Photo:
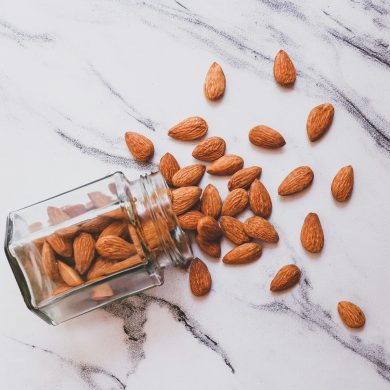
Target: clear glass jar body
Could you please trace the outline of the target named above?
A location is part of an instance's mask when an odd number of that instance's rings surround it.
[[[192,258],[192,251],[186,234],[182,231],[172,210],[168,187],[160,173],[152,173],[134,181],[128,181],[121,171],[49,199],[10,213],[7,222],[5,245],[6,254],[26,304],[29,308],[47,322],[55,325],[118,299],[158,285],[163,284],[163,268],[169,265],[186,266]]]

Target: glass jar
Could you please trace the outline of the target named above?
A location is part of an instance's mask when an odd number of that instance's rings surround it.
[[[99,307],[112,301],[163,283],[163,268],[170,265],[185,266],[192,260],[192,251],[186,234],[182,231],[172,210],[169,190],[161,173],[153,173],[132,181],[127,180],[123,173],[118,172],[49,199],[10,213],[7,220],[5,247],[6,254],[27,307],[49,323],[55,325]]]

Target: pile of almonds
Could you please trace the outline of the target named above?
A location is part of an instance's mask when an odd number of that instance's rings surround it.
[[[194,233],[196,243],[203,252],[214,258],[221,258],[221,238],[224,236],[237,246],[222,256],[224,264],[242,264],[256,261],[262,255],[262,243],[277,243],[279,239],[278,232],[268,219],[271,215],[273,206],[270,196],[265,186],[259,179],[262,171],[261,167],[253,166],[244,168],[244,161],[240,156],[225,154],[226,144],[222,138],[214,136],[203,140],[194,148],[192,155],[195,159],[209,163],[208,167],[202,163],[188,165],[182,168],[172,154],[167,153],[160,159],[159,168],[166,181],[171,188],[171,197],[173,208],[183,229]],[[310,141],[317,141],[325,134],[331,125],[334,114],[334,107],[329,103],[325,103],[311,109],[307,119],[307,134]],[[310,212],[306,217],[301,228],[301,243],[304,249],[312,253],[320,253],[324,245],[324,234],[318,214]],[[171,138],[182,141],[192,141],[202,139],[208,131],[208,124],[203,118],[195,116],[186,119],[171,128],[167,133]],[[309,166],[301,166],[292,170],[282,182],[278,189],[279,196],[289,196],[303,191],[313,183],[314,173]],[[248,136],[250,142],[259,147],[269,149],[282,148],[286,143],[284,137],[277,131],[265,125],[258,125],[250,130]],[[191,291],[197,296],[205,295],[211,288],[212,280],[206,264],[197,257],[192,263],[189,274]],[[354,174],[352,166],[347,166],[340,169],[334,178],[330,188],[335,200],[339,202],[347,201],[353,192]],[[213,63],[206,76],[204,86],[204,94],[208,100],[219,100],[225,92],[226,78],[220,65]],[[146,136],[133,132],[127,132],[125,138],[128,148],[137,161],[149,161],[154,153],[154,145]],[[270,291],[275,292],[285,290],[299,283],[301,272],[296,264],[287,264],[277,271],[270,284]],[[296,79],[296,70],[287,53],[281,50],[277,55],[274,62],[274,78],[282,86],[292,85]],[[338,304],[338,310],[342,320],[349,327],[358,328],[365,324],[365,316],[359,307],[350,302],[343,301]],[[220,176],[231,176],[228,184],[229,194],[223,201],[217,188],[210,183],[203,190],[198,186],[206,171],[209,175]],[[244,221],[240,221],[237,216],[248,207],[254,215]]]

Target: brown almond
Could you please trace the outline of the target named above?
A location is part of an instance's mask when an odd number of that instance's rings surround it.
[[[47,207],[47,212],[49,219],[50,224],[52,225],[56,225],[70,219],[69,215],[65,213],[62,209],[57,207],[56,207],[51,206]]]
[[[172,178],[172,183],[175,187],[179,187],[194,186],[198,185],[202,178],[204,174],[206,169],[205,165],[201,164],[192,164],[179,170]]]
[[[99,238],[105,236],[109,235],[116,236],[123,238],[125,238],[127,235],[128,230],[127,223],[125,220],[118,220],[113,222],[109,225],[100,233]]]
[[[172,191],[172,209],[175,214],[178,215],[182,214],[194,206],[199,199],[201,195],[202,191],[199,187],[193,186],[183,187],[176,189]]]
[[[82,233],[74,239],[73,246],[74,259],[75,263],[75,268],[80,274],[84,274],[88,270],[94,258],[95,254],[95,241],[91,234],[87,233]]]
[[[333,120],[334,114],[334,109],[333,105],[329,103],[325,103],[315,107],[310,111],[307,121],[307,133],[309,138],[312,142],[317,140],[325,134],[329,128]]]
[[[282,86],[290,85],[294,83],[296,79],[296,71],[293,63],[288,55],[285,51],[281,50],[277,54],[274,61],[274,68],[273,68],[275,80]]]
[[[42,267],[44,272],[48,277],[50,279],[55,282],[59,280],[60,278],[57,261],[53,250],[49,244],[45,241],[42,248],[42,252],[41,256],[42,262]]]
[[[135,254],[126,259],[120,261],[116,261],[111,263],[110,264],[106,271],[106,275],[118,272],[143,264],[143,261],[139,255]]]
[[[31,224],[28,227],[29,232],[36,232],[40,230],[42,230],[43,226],[44,225],[40,222],[35,222]]]
[[[128,215],[126,209],[123,207],[119,207],[107,212],[106,211],[103,215],[102,213],[102,217],[118,220],[128,220]]]
[[[108,259],[115,260],[122,260],[127,258],[135,254],[136,250],[134,245],[129,243],[121,238],[116,236],[104,236],[99,238],[96,244],[96,249],[99,254],[104,257]]]
[[[281,291],[289,288],[295,285],[299,282],[301,273],[300,269],[294,264],[289,264],[282,267],[277,273],[271,282],[270,286],[270,290],[274,292]]]
[[[98,257],[89,270],[87,276],[87,280],[93,280],[103,276],[107,274],[107,272],[110,268],[114,262],[113,260],[109,260],[102,257]]]
[[[75,287],[80,285],[83,284],[83,281],[78,272],[63,262],[58,260],[58,264],[59,272],[63,280],[68,286]]]
[[[215,161],[208,167],[207,172],[212,175],[220,176],[224,176],[231,175],[238,171],[238,170],[242,169],[244,162],[242,158],[238,156],[234,155],[225,155]]]
[[[99,233],[103,231],[111,222],[112,224],[112,219],[108,217],[104,216],[98,216],[98,217],[88,220],[84,222],[80,225],[80,229],[83,231],[90,233]]]
[[[284,137],[277,131],[267,126],[263,125],[258,125],[250,130],[249,135],[249,141],[254,145],[265,148],[270,149],[274,149],[282,147],[286,144]]]
[[[83,214],[87,212],[89,210],[82,204],[77,204],[73,205],[69,205],[62,207],[62,209],[70,218],[76,217]]]
[[[194,258],[191,264],[189,271],[189,280],[190,286],[192,293],[196,296],[203,296],[207,294],[211,289],[212,281],[210,273],[207,266],[203,261],[198,258]]]
[[[208,130],[208,126],[206,121],[203,118],[196,116],[185,119],[181,122],[173,127],[168,131],[168,135],[173,138],[178,140],[185,141],[191,141],[196,140],[202,137],[206,134]]]
[[[351,302],[347,301],[342,301],[338,303],[338,311],[341,318],[345,325],[351,328],[359,328],[363,327],[366,321],[364,313],[359,307]]]
[[[166,180],[167,184],[171,186],[173,184],[172,181],[173,176],[180,170],[180,168],[179,164],[173,155],[169,153],[165,153],[160,160],[159,167],[159,169],[165,180]]]
[[[213,101],[217,100],[222,97],[225,91],[226,85],[226,79],[223,71],[221,67],[218,63],[214,62],[210,67],[206,75],[204,86],[204,93],[206,98]]]
[[[92,291],[91,297],[93,300],[98,302],[103,301],[113,296],[114,294],[113,290],[112,289],[108,283],[107,283],[100,285],[93,288]]]
[[[226,143],[222,138],[218,137],[211,137],[204,140],[197,145],[192,152],[192,156],[197,159],[203,161],[209,162],[214,161],[218,159],[224,155],[226,147]]]
[[[223,262],[227,264],[243,264],[252,262],[256,260],[261,256],[262,252],[262,248],[259,244],[255,243],[245,243],[233,249],[229,252],[223,257]]]
[[[335,200],[339,202],[344,202],[350,198],[353,190],[354,182],[354,172],[352,166],[348,165],[340,169],[334,178],[332,182],[331,189],[332,194]]]
[[[95,191],[87,194],[92,203],[94,208],[100,208],[104,207],[113,202],[113,199],[109,196],[105,194],[100,191]]]
[[[303,224],[301,231],[301,242],[303,247],[308,251],[312,253],[320,253],[324,245],[324,235],[320,220],[316,213],[309,213],[306,217]]]
[[[197,244],[202,251],[208,255],[214,258],[220,258],[221,254],[221,247],[220,240],[210,241],[206,241],[200,237],[198,234],[195,238]]]
[[[66,239],[69,238],[73,238],[80,230],[79,226],[75,225],[70,226],[65,228],[62,228],[56,231],[56,233]]]
[[[236,218],[228,216],[222,216],[220,220],[220,224],[224,234],[224,236],[237,245],[240,245],[244,243],[250,242],[250,237],[245,233],[244,224]]]
[[[71,240],[65,238],[55,233],[53,234],[52,234],[46,238],[52,249],[59,255],[67,258],[71,256],[72,256],[73,251],[72,244]]]
[[[248,203],[248,194],[246,190],[239,188],[230,192],[226,198],[223,204],[222,209],[222,215],[233,216],[237,215],[245,209]]]
[[[228,183],[228,187],[229,191],[239,188],[248,188],[254,180],[259,178],[263,169],[257,166],[251,166],[253,167],[244,168],[240,170],[233,174]]]
[[[217,218],[221,211],[222,205],[222,201],[218,190],[213,184],[208,184],[205,188],[203,192],[200,204],[200,208],[203,214],[211,216]]]
[[[297,168],[290,172],[280,185],[278,189],[278,194],[282,196],[286,196],[294,194],[300,192],[309,187],[312,182],[314,178],[314,174],[310,167],[306,166],[302,166]]]
[[[180,226],[183,230],[196,231],[199,220],[204,217],[203,213],[197,210],[191,210],[179,216],[178,217],[178,221]]]
[[[219,225],[218,223],[213,217],[209,216],[204,216],[204,217],[200,219],[197,226],[197,230],[198,234],[203,240],[208,241],[213,241],[219,239],[222,235],[222,230]]]
[[[272,212],[272,202],[269,194],[267,190],[263,184],[256,178],[252,183],[250,187],[249,194],[249,205],[254,214],[261,217],[265,218],[269,218]]]
[[[270,243],[274,243],[278,242],[279,238],[277,231],[271,223],[265,219],[258,216],[254,216],[247,219],[244,224],[244,228],[247,235],[250,237]]]
[[[154,146],[151,140],[145,136],[141,134],[134,132],[125,132],[125,140],[128,148],[135,160],[140,161],[146,161],[150,160],[153,156],[154,152]]]

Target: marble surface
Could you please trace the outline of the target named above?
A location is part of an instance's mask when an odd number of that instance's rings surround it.
[[[228,152],[243,155],[246,166],[257,164],[263,168],[262,180],[270,192],[275,207],[271,219],[280,232],[280,243],[266,246],[260,261],[241,267],[230,267],[194,251],[207,262],[213,278],[213,289],[207,297],[195,298],[189,291],[187,272],[175,269],[167,271],[165,285],[52,328],[28,311],[25,307],[3,253],[0,265],[1,308],[0,337],[0,373],[2,388],[13,389],[271,389],[388,389],[390,385],[389,239],[390,187],[390,76],[390,4],[385,0],[316,1],[238,0],[192,1],[188,0],[96,1],[0,0],[0,119],[1,203],[2,235],[7,212],[121,169],[131,178],[154,168],[165,151],[172,151],[182,165],[192,162],[193,143],[181,143],[167,138],[167,128],[190,115],[201,115],[209,122],[209,134],[225,138]],[[313,106],[330,100],[335,107],[335,118],[329,133],[314,145],[308,141],[305,129],[307,114]],[[327,240],[322,255],[309,255],[300,246],[299,235],[302,221],[310,210],[319,213]],[[303,194],[280,200],[276,187],[291,169],[307,164],[316,172],[313,186]],[[157,150],[152,164],[141,165],[132,161],[122,137],[126,129],[141,132],[153,140]],[[281,150],[270,152],[251,146],[246,138],[250,127],[263,123],[282,131],[288,144]],[[213,60],[221,63],[227,78],[227,90],[222,102],[211,104],[203,98],[202,87],[204,76]],[[356,183],[352,200],[342,205],[334,203],[329,190],[331,180],[339,168],[350,163],[354,166]],[[290,54],[299,73],[294,88],[284,89],[274,83],[272,72],[273,58],[282,47]],[[269,283],[277,269],[292,261],[304,270],[300,285],[285,294],[270,294]],[[337,301],[350,300],[361,306],[367,317],[366,327],[358,332],[345,328],[337,314]],[[205,176],[201,184],[217,183],[223,196],[227,195],[227,178],[216,179]],[[223,253],[233,246],[223,242]]]

